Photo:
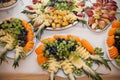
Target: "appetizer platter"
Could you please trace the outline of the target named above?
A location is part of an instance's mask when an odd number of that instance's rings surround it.
[[[48,71],[50,74],[49,80],[54,80],[56,74],[60,76],[59,74],[59,70],[63,71],[63,72],[67,77],[68,75],[69,80],[76,80],[76,79],[75,75],[80,76],[84,73],[83,72],[93,79],[94,80],[102,80],[99,73],[97,73],[94,69],[90,68],[93,66],[93,63],[100,64],[98,65],[102,64],[107,68],[110,70],[111,70],[110,66],[108,65],[107,60],[102,57],[102,56],[104,53],[102,52],[102,48],[97,48],[99,47],[94,48],[86,39],[81,39],[77,36],[74,36],[70,34],[68,35],[54,35],[53,37],[49,37],[41,40],[41,41],[35,50],[35,52],[37,56],[37,61],[39,65],[40,65],[42,69]]]
[[[33,0],[33,5],[29,5],[25,7],[27,8],[21,12],[28,15],[27,16],[32,20],[30,21],[34,28],[36,29],[41,27],[41,25],[45,27],[46,25],[46,29],[49,30],[61,30],[71,27],[76,24],[77,24],[79,20],[80,21],[85,22],[84,17],[85,19],[85,15],[84,12],[83,12],[86,7],[85,5],[85,1],[83,0]],[[45,25],[42,25],[43,24]]]
[[[14,55],[15,50],[14,50],[7,52],[6,56],[9,58],[14,59],[15,56]],[[32,47],[30,51],[26,52],[26,56],[30,55],[34,49],[35,46],[36,40],[35,36],[33,39],[34,45],[33,43],[34,46]]]
[[[18,63],[19,61],[21,59],[27,58],[25,57],[30,54],[33,49],[34,48],[36,39],[34,37],[34,33],[31,25],[29,23],[28,24],[26,20],[22,20],[17,18],[9,18],[11,19],[7,19],[3,20],[3,21],[0,25],[0,63],[2,63],[2,61],[6,60],[6,56],[12,58],[14,58],[14,62],[13,65],[15,68],[20,65]]]
[[[90,3],[93,5],[91,6],[87,9],[85,10],[87,11],[85,11],[88,16],[87,23],[88,28],[92,31],[95,32],[101,32],[107,29],[110,25],[112,21],[116,19],[117,7],[118,9],[117,4],[114,0],[96,0],[96,2],[94,3]]]
[[[119,20],[115,20],[117,21],[112,22],[112,24],[107,33],[107,36],[106,43],[108,56],[109,58],[113,64],[114,65],[119,69],[120,69],[120,21]]]
[[[19,0],[0,0],[0,10],[4,10],[9,9],[16,6]]]

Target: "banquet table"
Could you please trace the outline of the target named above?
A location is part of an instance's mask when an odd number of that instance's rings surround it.
[[[13,62],[13,59],[7,58],[8,62],[3,62],[0,66],[0,80],[39,80],[47,80],[48,77],[47,72],[42,70],[38,64],[36,58],[35,49],[39,44],[40,40],[38,39],[36,39],[36,41],[34,49],[31,54],[27,56],[25,60],[20,60],[19,65],[19,67],[15,68],[12,66]],[[95,47],[101,47],[103,50],[105,54],[104,56],[107,60],[108,59],[107,55],[107,51],[105,43],[106,38],[108,29],[100,33],[96,33],[89,30],[85,24],[83,27],[83,24],[79,23],[72,27],[64,30],[54,31],[48,30],[44,30],[43,35],[42,33],[41,39],[48,37],[52,37],[53,35],[58,34],[65,35],[70,34],[78,36],[82,39],[84,39],[83,38],[87,40]],[[13,17],[22,19],[29,20],[26,15],[21,13],[22,10],[25,9],[25,6],[28,5],[32,4],[32,0],[19,0],[19,3],[14,7],[7,10],[0,10],[0,22],[4,19]],[[110,61],[109,64],[112,70],[110,71],[106,69],[106,68],[102,66],[98,67],[97,72],[98,72],[104,75],[103,76],[104,80],[120,80],[120,70],[115,67]],[[57,76],[58,76],[56,80],[65,80],[67,79],[63,78],[57,74]],[[84,77],[80,77],[79,80],[89,80],[86,76]],[[118,4],[118,5],[120,9],[120,4],[119,0],[115,0]],[[41,78],[42,77],[44,78]]]

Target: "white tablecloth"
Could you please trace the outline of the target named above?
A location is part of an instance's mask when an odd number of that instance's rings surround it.
[[[80,24],[78,24],[71,28],[65,30],[59,31],[49,31],[45,30],[42,36],[42,38],[48,37],[52,36],[56,34],[66,34],[64,35],[70,34],[78,36],[82,39],[84,38],[85,39],[89,40],[91,44],[95,46],[95,47],[99,47],[103,48],[104,53],[105,51],[105,56],[107,59],[107,54],[105,44],[106,34],[107,30],[101,33],[95,33],[91,31],[85,26],[83,28],[82,24],[78,23]],[[20,60],[19,63],[19,68],[18,66],[15,70],[13,66],[12,68],[13,60],[8,58],[8,63],[4,62],[0,66],[0,73],[5,73],[3,72],[10,73],[27,73],[42,74],[46,73],[47,72],[43,71],[42,70],[38,64],[36,60],[36,55],[34,51],[24,60]],[[24,19],[28,20],[27,16],[21,13],[21,12],[25,7],[25,5],[32,4],[31,0],[23,0],[21,1],[16,5],[17,6],[8,10],[2,11],[0,11],[0,21],[1,21],[6,18],[15,17],[22,19]],[[109,71],[104,68],[103,67],[99,69],[99,72],[113,74],[119,74],[120,72],[120,70],[119,70],[112,65],[113,64],[109,63],[111,68],[112,68],[112,71]],[[39,40],[37,40],[36,45],[37,46],[38,46]],[[116,0],[117,2],[120,0]]]

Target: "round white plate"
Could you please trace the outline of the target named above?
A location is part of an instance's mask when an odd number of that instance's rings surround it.
[[[72,27],[78,23],[78,21],[75,21],[75,22],[64,27],[57,28],[53,29],[55,28],[49,27],[47,27],[46,30],[50,30],[54,31],[55,30],[55,31],[62,30]]]
[[[115,59],[110,58],[109,52],[108,51],[109,47],[108,47],[106,42],[108,35],[108,31],[110,30],[111,26],[108,28],[108,30],[106,35],[105,44],[107,52],[107,55],[112,64],[117,68],[120,69],[120,66],[117,65]]]
[[[6,56],[9,58],[14,59],[15,50],[11,50],[13,51],[8,51]],[[33,42],[34,40],[34,45],[33,49],[29,51],[29,52],[26,53],[26,57],[27,56],[31,53],[32,53],[33,50],[34,50],[36,41],[36,37],[34,37]]]
[[[17,0],[16,3],[12,4],[11,6],[0,8],[0,10],[6,10],[16,6],[19,1],[20,0]]]
[[[69,77],[65,74],[64,75],[64,71],[60,68],[56,74],[55,75],[55,76],[59,76],[65,78]],[[98,69],[99,65],[94,62],[93,61],[93,66],[90,68],[95,71]],[[83,77],[87,75],[83,72],[82,71],[82,75],[78,76],[75,75],[76,78]],[[44,44],[39,41],[38,46],[37,44],[36,49],[39,45]],[[48,38],[48,37],[47,37],[46,37],[43,39]],[[54,37],[52,36],[48,36],[50,37]],[[42,39],[41,38],[41,40],[42,40]],[[41,69],[42,69],[42,68],[41,67]]]

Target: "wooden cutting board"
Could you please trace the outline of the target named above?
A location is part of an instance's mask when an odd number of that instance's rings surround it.
[[[15,74],[11,73],[13,74],[9,73],[0,73],[0,80],[48,80],[49,76],[50,75],[38,74]],[[106,75],[102,76],[103,80],[120,80],[120,74],[116,75]],[[76,80],[92,80],[86,76],[84,77],[79,78]],[[67,79],[60,77],[56,76],[56,79],[54,80],[67,80]]]

